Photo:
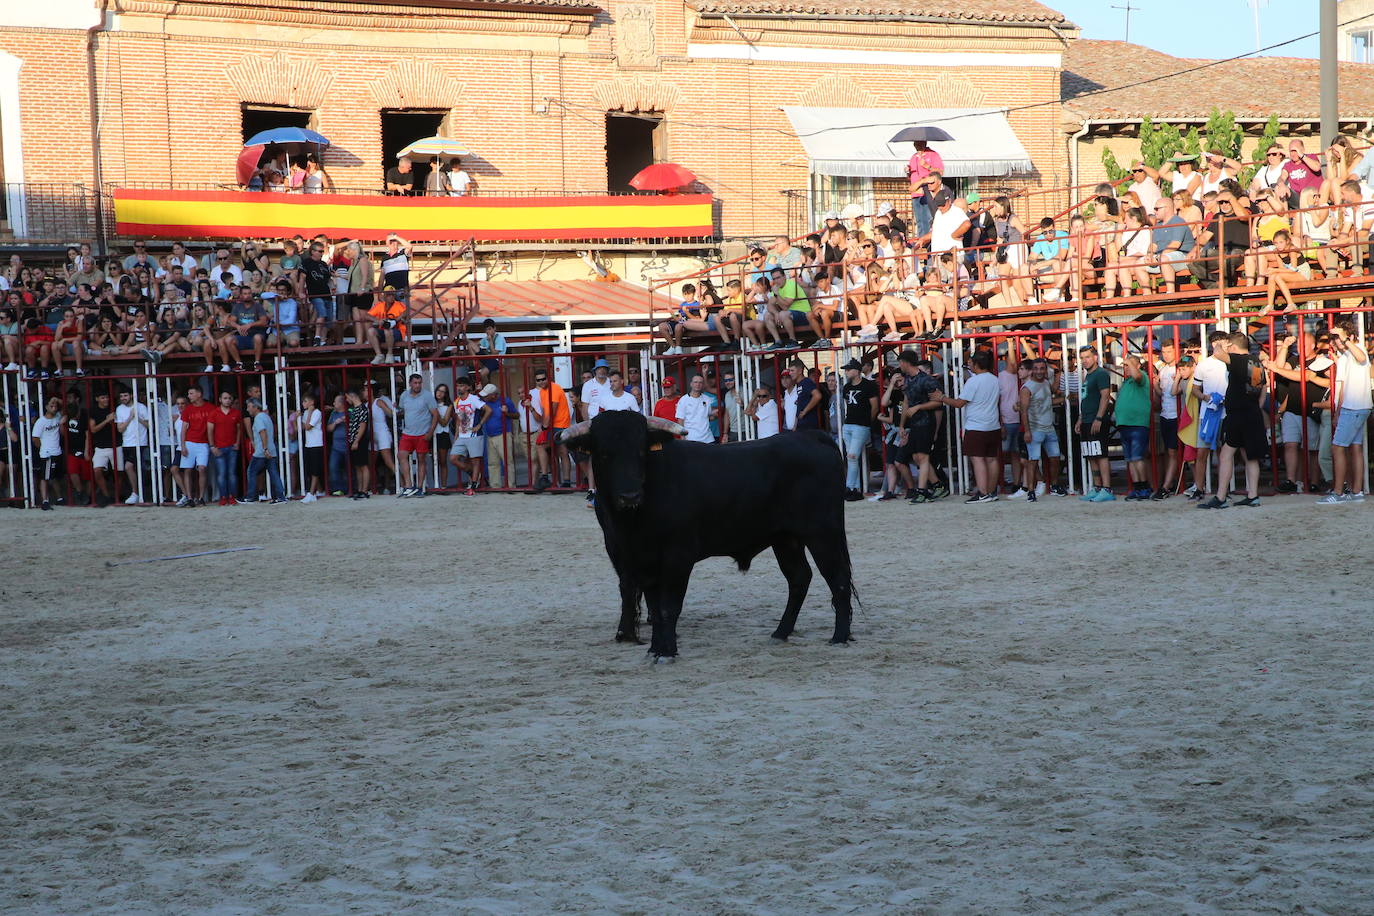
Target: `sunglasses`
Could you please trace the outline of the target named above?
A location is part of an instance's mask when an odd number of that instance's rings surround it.
[[[537,383],[542,383],[548,380],[544,377],[538,377],[533,380]]]
[[[1279,152],[1271,152],[1266,154],[1266,158],[1280,158],[1283,154]]]
[[[1143,174],[1145,173],[1144,169],[1134,169],[1133,172],[1135,174]]]

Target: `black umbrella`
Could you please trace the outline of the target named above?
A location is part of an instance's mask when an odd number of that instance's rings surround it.
[[[890,143],[923,141],[930,142],[955,140],[950,134],[941,128],[929,126],[914,126],[905,128],[891,138]]]

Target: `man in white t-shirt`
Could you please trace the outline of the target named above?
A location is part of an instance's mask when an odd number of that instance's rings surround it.
[[[960,397],[948,397],[936,390],[930,397],[952,407],[964,409],[963,451],[973,467],[976,488],[965,503],[984,503],[996,501],[996,475],[1000,464],[999,451],[1001,443],[1000,390],[996,376],[992,372],[993,354],[986,350],[978,350],[970,358],[971,377],[964,382]]]
[[[603,358],[598,358],[594,364],[592,377],[586,380],[581,389],[578,408],[581,420],[591,420],[605,408],[604,400],[610,394],[611,386],[609,380],[609,363]],[[594,475],[589,456],[584,453],[577,453],[578,463],[588,481],[588,489],[586,500],[589,505],[594,504],[596,489]]]
[[[714,441],[711,431],[711,421],[717,418],[718,412],[713,402],[704,395],[705,384],[702,375],[694,375],[690,380],[688,392],[679,398],[676,408],[677,421],[688,431],[685,438],[689,441],[709,443]]]
[[[1139,200],[1141,209],[1148,215],[1153,214],[1155,205],[1163,195],[1158,180],[1159,174],[1157,170],[1147,165],[1143,161],[1137,160],[1132,165],[1132,182],[1127,189],[1127,193],[1134,192]]]
[[[967,214],[954,205],[954,198],[948,190],[940,190],[935,197],[936,209],[933,214],[930,234],[926,240],[929,251],[934,254],[960,249],[963,238],[970,226]]]
[[[743,412],[754,419],[756,423],[756,438],[761,439],[779,434],[779,404],[773,396],[773,392],[766,386],[761,386],[755,392],[753,398]],[[786,379],[790,378],[790,373],[784,373],[782,377]]]
[[[368,430],[372,451],[376,453],[380,462],[376,467],[378,490],[386,494],[391,490],[382,486],[383,475],[388,475],[394,484],[396,476],[395,459],[393,453],[394,438],[392,425],[395,414],[395,410],[390,398],[380,392],[375,380],[370,379],[363,383],[364,400],[370,408]]]
[[[465,375],[457,378],[455,382],[456,393],[453,401],[454,433],[449,462],[461,472],[468,474],[468,482],[463,495],[475,495],[474,481],[480,477],[484,462],[485,446],[484,425],[491,412],[491,406],[473,393],[471,377]]]
[[[1225,413],[1223,403],[1227,386],[1227,363],[1218,358],[1217,354],[1226,352],[1230,342],[1228,333],[1216,331],[1209,335],[1210,354],[1199,361],[1193,375],[1193,383],[1197,391],[1201,412],[1199,422],[1198,439],[1194,469],[1195,479],[1205,479],[1210,465],[1210,454],[1217,446]],[[1211,432],[1210,437],[1204,438],[1202,420],[1212,411],[1217,411],[1217,419],[1213,427],[1209,420],[1207,427]],[[1184,492],[1189,499],[1202,500],[1204,493],[1194,485]]]
[[[324,462],[324,420],[322,412],[318,409],[316,399],[313,393],[307,391],[302,396],[302,408],[299,418],[300,427],[302,431],[305,474],[307,485],[303,503],[314,502],[323,494]]]
[[[63,478],[65,473],[65,460],[63,456],[61,436],[65,424],[60,412],[62,400],[54,395],[47,400],[43,415],[35,421],[31,431],[34,452],[38,458],[38,478],[42,510],[52,510],[50,488]]]
[[[1332,492],[1318,501],[1321,505],[1364,501],[1364,443],[1366,427],[1374,400],[1371,396],[1371,378],[1368,352],[1359,345],[1354,324],[1346,318],[1331,328],[1331,340],[1335,361],[1332,403],[1335,412],[1332,445],[1334,471]]]
[[[612,411],[629,411],[638,413],[642,412],[639,402],[631,392],[626,389],[624,377],[619,370],[612,370],[608,375],[609,393],[599,396],[599,412]]]
[[[116,428],[122,435],[121,461],[128,477],[131,490],[124,503],[131,505],[142,503],[139,469],[149,465],[149,428],[151,417],[148,407],[136,401],[132,391],[124,389],[119,392],[119,402],[115,414]]]

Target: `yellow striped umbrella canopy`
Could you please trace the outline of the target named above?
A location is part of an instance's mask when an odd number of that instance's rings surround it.
[[[414,141],[398,153],[398,158],[407,157],[413,160],[428,160],[437,157],[441,158],[461,156],[469,154],[469,150],[460,142],[451,138],[435,136]]]

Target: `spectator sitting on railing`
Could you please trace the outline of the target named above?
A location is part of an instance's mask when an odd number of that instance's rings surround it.
[[[776,235],[766,257],[766,266],[771,269],[779,267],[790,272],[802,265],[802,253],[791,245],[790,239],[785,235]]]
[[[1179,272],[1183,270],[1194,245],[1192,232],[1175,213],[1173,200],[1161,196],[1155,204],[1156,226],[1152,229],[1147,272],[1151,274],[1160,274],[1167,294],[1176,293],[1176,279]]]
[[[230,305],[233,322],[233,334],[223,340],[223,349],[232,359],[235,371],[243,371],[242,352],[251,348],[253,355],[253,371],[262,372],[262,357],[268,323],[268,317],[261,303],[254,298],[250,287],[240,285]]]
[[[1056,228],[1052,217],[1043,217],[1040,222],[1037,231],[1031,234],[1030,257],[1028,267],[1035,280],[1036,296],[1043,300],[1051,301],[1062,296],[1063,290],[1068,281],[1068,261],[1071,251],[1067,232]]]
[[[22,334],[19,318],[19,308],[14,304],[15,294],[10,293],[8,306],[0,310],[0,356],[4,356],[4,371],[17,371],[23,356]]]
[[[51,348],[54,371],[59,375],[64,374],[63,357],[69,355],[74,359],[76,376],[81,377],[85,375],[84,366],[85,348],[85,330],[84,323],[76,308],[68,307],[63,311],[62,320],[54,331],[54,338]]]
[[[282,345],[293,348],[300,346],[299,304],[294,297],[294,287],[286,278],[278,278],[273,285],[274,296],[264,293],[265,308],[269,313],[270,329],[267,344],[274,347]]]
[[[189,324],[187,320],[180,318],[175,310],[168,308],[161,312],[154,330],[154,343],[143,355],[154,362],[160,362],[167,353],[190,352],[190,346],[186,340],[186,335],[189,331]]]
[[[680,345],[681,335],[679,328],[682,323],[690,319],[700,319],[702,310],[700,301],[696,298],[697,290],[696,284],[686,283],[681,288],[683,298],[672,316],[657,325],[654,330],[660,335],[667,346],[663,355],[668,356],[681,354],[682,350]]]
[[[1153,213],[1155,205],[1162,193],[1158,180],[1159,172],[1139,159],[1132,163],[1132,180],[1121,197],[1126,200],[1133,200],[1133,205],[1138,207],[1147,214]]]
[[[815,346],[824,346],[831,337],[835,315],[843,313],[843,297],[834,288],[835,284],[828,275],[823,274],[818,277],[816,288],[807,295],[812,307],[807,314],[809,326],[817,339]]]
[[[50,379],[49,368],[52,362],[54,330],[37,318],[30,318],[25,321],[24,344],[24,353],[28,379]]]
[[[764,322],[774,342],[767,349],[781,349],[798,346],[796,328],[808,326],[809,301],[796,280],[789,278],[782,268],[773,268],[770,278],[769,307]]]
[[[499,357],[506,355],[509,349],[507,339],[497,331],[495,320],[488,318],[482,322],[482,336],[475,338],[467,338],[466,349],[470,355],[483,357],[478,365],[479,376],[484,384],[492,371],[499,371],[501,363]]]
[[[1266,279],[1266,303],[1260,314],[1267,314],[1274,309],[1276,293],[1282,293],[1286,304],[1284,313],[1293,311],[1296,307],[1288,284],[1311,279],[1311,269],[1299,248],[1292,244],[1290,231],[1281,228],[1273,237],[1272,244],[1266,246],[1260,250],[1262,260],[1260,266]]]

